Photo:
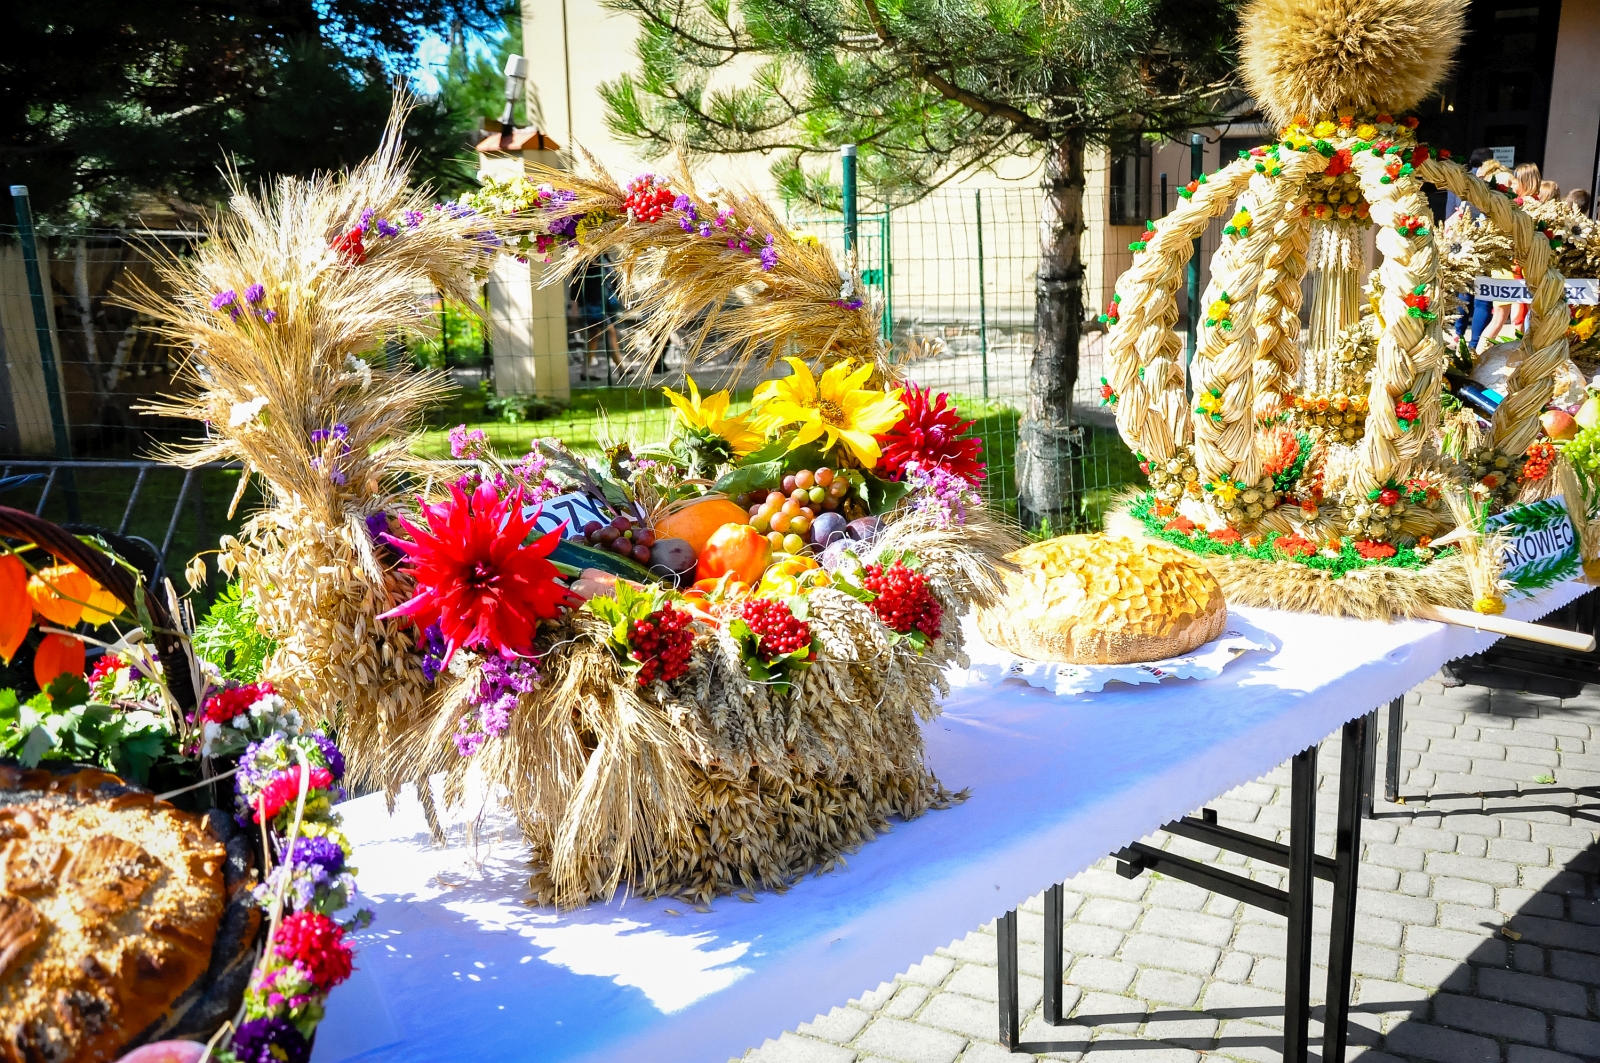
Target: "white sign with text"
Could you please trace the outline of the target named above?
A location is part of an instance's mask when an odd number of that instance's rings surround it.
[[[1524,303],[1532,301],[1529,290],[1524,280],[1515,278],[1481,277],[1475,278],[1475,294],[1477,298],[1494,301]],[[1567,302],[1571,305],[1600,305],[1600,279],[1568,278],[1565,282]]]

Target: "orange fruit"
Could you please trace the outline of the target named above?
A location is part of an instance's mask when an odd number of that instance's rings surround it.
[[[713,534],[726,523],[745,524],[749,519],[749,513],[735,502],[725,498],[701,500],[678,510],[662,520],[655,527],[656,539],[677,538],[688,542],[697,556],[702,553]]]

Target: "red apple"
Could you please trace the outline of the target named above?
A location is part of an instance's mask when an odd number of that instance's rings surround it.
[[[1546,433],[1551,439],[1561,441],[1572,439],[1579,432],[1579,425],[1573,417],[1563,411],[1552,409],[1544,412],[1541,417],[1541,422]]]

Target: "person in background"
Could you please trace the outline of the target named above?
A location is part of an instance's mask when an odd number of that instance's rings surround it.
[[[1490,339],[1496,336],[1509,318],[1511,304],[1475,298],[1469,344],[1477,351],[1488,341],[1483,338],[1487,331]],[[1477,167],[1475,175],[1492,186],[1503,190],[1511,187],[1515,175],[1495,159],[1490,149],[1481,149],[1487,156]],[[1510,278],[1510,271],[1496,270],[1491,275]],[[1466,207],[1476,215],[1477,211],[1469,203]],[[1494,331],[1488,332],[1492,324]],[[1473,158],[1479,157],[1475,151]]]
[[[1472,291],[1456,294],[1461,307],[1455,322],[1455,333],[1458,338],[1471,329],[1471,341],[1475,343],[1489,319],[1491,311],[1489,301],[1477,299]],[[1458,210],[1465,209],[1471,217],[1476,217],[1480,212],[1470,204],[1462,200],[1452,191],[1447,191],[1444,217],[1452,217]],[[1491,148],[1479,147],[1470,154],[1469,169],[1476,172],[1494,158]]]
[[[1541,171],[1537,164],[1529,162],[1518,163],[1513,172],[1513,189],[1517,195],[1525,199],[1538,200],[1542,181]]]
[[[1564,198],[1566,203],[1586,216],[1590,215],[1592,200],[1591,194],[1587,190],[1580,188],[1575,188],[1568,192]]]
[[[1552,201],[1561,198],[1561,190],[1557,182],[1548,179],[1541,181],[1538,192],[1538,199],[1542,202]]]
[[[1559,187],[1553,182],[1543,181],[1539,165],[1529,162],[1519,164],[1515,167],[1513,187],[1524,206],[1544,200],[1544,185],[1554,186],[1559,192]],[[1508,304],[1510,322],[1519,332],[1525,320],[1529,304],[1525,303]],[[1500,331],[1496,329],[1491,332],[1491,340]],[[1514,274],[1518,277],[1522,275],[1519,267]]]

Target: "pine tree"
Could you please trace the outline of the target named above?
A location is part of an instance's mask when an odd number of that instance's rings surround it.
[[[1117,149],[1213,119],[1231,91],[1236,0],[607,0],[640,20],[640,71],[603,86],[612,130],[661,155],[680,145],[694,153],[758,152],[775,154],[774,173],[786,195],[837,202],[817,161],[846,142],[858,144],[863,185],[877,201],[891,205],[914,199],[943,182],[1015,155],[1041,160],[1041,240],[1029,392],[1017,455],[1020,517],[1032,527],[1047,518],[1058,529],[1076,519],[1067,437],[1084,312],[1081,246],[1086,151],[1093,145]]]

